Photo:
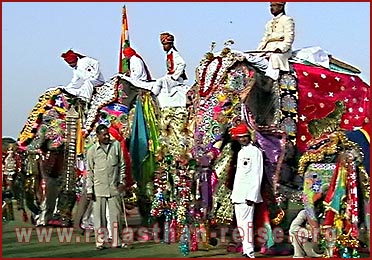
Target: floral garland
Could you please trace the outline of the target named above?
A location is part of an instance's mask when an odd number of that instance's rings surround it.
[[[61,89],[51,90],[46,92],[38,98],[38,102],[33,109],[28,118],[25,125],[20,134],[17,142],[21,149],[25,150],[27,145],[30,144],[42,122],[42,118],[44,113],[49,110],[54,106],[56,97],[61,93]]]
[[[116,76],[108,82],[101,86],[95,88],[96,94],[92,96],[92,99],[90,103],[90,108],[87,114],[86,120],[84,123],[85,135],[87,136],[92,130],[99,116],[99,112],[101,108],[116,100],[118,95],[118,86],[119,80]]]
[[[208,97],[212,91],[216,90],[215,89],[226,76],[227,70],[238,60],[243,58],[236,54],[232,53],[228,48],[222,51],[220,56],[215,56],[211,53],[207,53],[204,59],[200,63],[196,71],[197,77],[197,82],[200,87],[199,92],[200,96],[204,97]]]

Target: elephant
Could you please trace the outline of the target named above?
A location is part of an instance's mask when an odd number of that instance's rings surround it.
[[[25,209],[23,193],[23,177],[24,170],[22,162],[24,159],[24,154],[20,151],[19,151],[15,140],[11,138],[2,138],[3,151],[2,156],[3,157],[2,164],[2,173],[3,171],[2,180],[3,215],[3,220],[9,221],[14,220],[13,199],[16,199],[17,203],[17,209],[22,211],[22,217],[24,221],[28,221],[27,215]]]
[[[268,204],[277,206],[265,212],[271,217],[271,224],[278,225],[285,217],[283,209],[290,198],[294,198],[297,202],[301,202],[300,190],[307,175],[297,174],[302,171],[300,157],[306,150],[306,144],[310,142],[312,127],[320,124],[332,129],[335,122],[341,123],[343,130],[351,130],[355,127],[359,127],[369,122],[369,87],[356,75],[342,74],[351,67],[332,61],[329,69],[309,64],[294,58],[290,60],[290,72],[281,72],[278,81],[269,81],[259,67],[249,61],[243,53],[227,47],[217,53],[207,52],[196,70],[196,82],[188,94],[189,125],[194,138],[191,152],[203,166],[216,171],[209,171],[214,181],[209,185],[211,192],[204,194],[204,200],[211,204],[209,198],[213,193],[214,205],[208,205],[217,221],[231,221],[232,215],[228,198],[233,178],[230,167],[234,166],[232,148],[225,145],[229,142],[228,130],[244,120],[255,133],[255,142],[262,150],[266,158],[265,169],[266,183],[262,192],[268,196]],[[322,116],[339,116],[341,99],[345,102],[353,100],[345,105],[346,109],[339,121],[331,119],[323,123]],[[322,95],[323,91],[331,93],[331,101]],[[361,88],[361,96],[354,93],[356,86]],[[314,103],[310,97],[319,101],[318,108]],[[270,195],[277,198],[269,200]]]
[[[84,164],[84,150],[89,148],[95,137],[94,129],[100,123],[104,123],[114,129],[116,134],[114,138],[120,138],[123,142],[124,131],[129,135],[128,112],[133,107],[138,95],[146,91],[134,86],[118,74],[102,85],[95,88],[90,104],[86,104],[60,88],[47,89],[39,98],[18,138],[17,143],[27,156],[25,168],[29,169],[25,175],[25,182],[27,187],[25,191],[27,204],[36,219],[37,225],[72,226],[72,213],[76,200],[76,186],[80,177],[77,164]],[[37,189],[42,188],[41,196],[32,195],[32,191]],[[109,116],[113,108],[120,108],[121,112],[116,111],[113,116]],[[30,201],[38,201],[36,203]]]
[[[291,159],[285,157],[285,145],[288,141],[294,147],[294,139],[296,132],[296,122],[295,109],[297,105],[296,96],[292,94],[296,88],[297,82],[291,73],[282,73],[278,81],[271,82],[261,70],[247,60],[244,54],[227,47],[218,53],[208,52],[202,60],[196,70],[196,82],[188,92],[189,125],[193,136],[192,154],[202,166],[199,170],[199,176],[209,174],[209,178],[200,179],[200,186],[209,187],[209,190],[204,189],[200,196],[206,207],[205,213],[210,218],[209,222],[217,222],[229,224],[233,221],[233,211],[229,198],[231,192],[234,175],[235,153],[229,135],[229,129],[244,121],[248,124],[253,131],[252,136],[255,144],[262,148],[265,158],[265,175],[261,191],[266,201],[256,209],[262,217],[259,224],[269,229],[267,234],[271,234],[271,222],[277,225],[282,221],[283,213],[279,205],[279,189],[281,167]],[[273,241],[270,237],[262,246],[266,252],[274,245]],[[288,100],[284,106],[281,102],[284,93]],[[295,175],[292,171],[285,177],[289,179]],[[207,185],[203,182],[211,182]]]
[[[321,232],[325,232],[329,228],[334,229],[337,233],[337,240],[342,241],[342,236],[347,236],[350,241],[361,241],[369,246],[369,239],[367,239],[370,228],[369,224],[370,216],[370,200],[369,175],[363,162],[364,156],[370,156],[364,154],[360,145],[350,140],[347,136],[346,132],[338,129],[330,133],[324,133],[309,144],[309,148],[301,157],[299,163],[299,174],[303,174],[304,178],[303,191],[303,199],[304,207],[313,227],[317,227],[322,226]],[[323,203],[323,209],[320,215],[315,214],[315,203]],[[328,248],[327,253],[329,257],[333,256],[333,248]],[[344,246],[354,249],[350,243]]]

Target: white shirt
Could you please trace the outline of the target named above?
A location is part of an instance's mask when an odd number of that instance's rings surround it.
[[[172,78],[177,81],[184,81],[180,78],[186,67],[186,64],[184,60],[179,53],[179,52],[172,48],[167,53],[167,71],[169,76],[170,74]],[[172,70],[171,72],[169,71]]]
[[[73,76],[70,82],[66,87],[67,88],[80,88],[81,85],[87,80],[94,82],[96,82],[96,84],[92,84],[95,86],[104,83],[104,79],[103,75],[100,70],[100,66],[98,61],[92,58],[88,57],[82,57],[84,58],[79,58],[77,62],[77,66],[73,69]]]
[[[238,153],[237,164],[237,168],[235,176],[231,197],[232,203],[245,203],[247,200],[255,202],[253,203],[258,203],[262,202],[261,190],[261,186],[263,174],[263,158],[261,150],[252,144],[248,144],[247,146],[243,146]]]
[[[130,58],[130,78],[133,80],[147,81],[147,75],[144,63],[140,58],[134,55]]]
[[[185,70],[186,64],[184,60],[176,50],[172,48],[172,49],[167,52],[167,57],[166,61],[167,65],[167,74],[164,76],[156,80],[152,87],[152,92],[157,96],[159,103],[160,107],[186,107],[186,94],[189,89],[189,87],[183,84],[184,80],[181,76]]]

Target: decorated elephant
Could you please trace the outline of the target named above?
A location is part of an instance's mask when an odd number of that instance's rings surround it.
[[[23,194],[22,192],[24,188],[23,183],[24,174],[24,170],[22,162],[24,159],[24,155],[18,148],[14,139],[6,137],[2,139],[3,152],[2,153],[2,202],[3,202],[2,211],[3,221],[9,221],[15,219],[13,207],[13,199],[16,199],[17,203],[17,209],[22,211],[23,218],[24,222],[28,220],[25,208]]]
[[[261,147],[265,155],[265,175],[262,193],[266,201],[256,208],[262,218],[257,224],[267,228],[269,236],[267,243],[262,245],[265,250],[274,244],[271,235],[270,219],[275,219],[276,224],[280,223],[283,214],[278,206],[280,199],[278,187],[280,179],[280,169],[284,159],[285,145],[287,141],[295,143],[296,108],[297,104],[296,96],[291,95],[297,83],[294,77],[289,74],[282,74],[279,80],[274,83],[266,78],[262,70],[248,62],[244,53],[226,48],[217,53],[208,52],[200,63],[196,70],[196,83],[188,93],[190,102],[189,109],[189,125],[193,134],[192,154],[199,162],[202,167],[197,171],[199,178],[200,187],[206,187],[201,190],[200,199],[204,207],[204,213],[208,224],[217,222],[226,224],[230,224],[233,220],[233,208],[229,199],[231,192],[234,175],[234,165],[237,151],[231,145],[228,130],[243,121],[247,122],[254,132],[253,141]],[[280,103],[282,94],[286,92],[288,102],[284,105]]]
[[[337,109],[337,101],[344,100],[346,109],[340,118],[340,125],[343,130],[348,130],[365,125],[369,122],[369,86],[360,79],[355,68],[330,56],[330,68],[311,64],[294,56],[290,61],[291,71],[280,75],[279,79],[271,84],[257,64],[251,63],[243,52],[234,51],[227,47],[220,52],[216,53],[208,52],[202,60],[196,70],[196,83],[189,92],[189,98],[192,102],[189,107],[189,124],[194,135],[192,153],[194,157],[205,163],[205,171],[209,173],[210,190],[204,194],[204,200],[211,202],[210,198],[213,193],[213,204],[209,204],[214,218],[219,221],[228,222],[232,220],[232,209],[229,197],[231,190],[231,166],[234,162],[234,153],[229,145],[228,130],[244,120],[256,134],[255,142],[263,151],[266,158],[265,169],[266,182],[262,190],[266,202],[273,207],[263,207],[265,225],[270,231],[270,226],[279,224],[285,215],[281,204],[289,199],[295,199],[300,202],[300,193],[287,187],[300,188],[303,180],[296,175],[298,159],[312,139],[310,122],[328,126],[322,119]],[[266,247],[273,244],[268,239]],[[356,94],[356,89],[360,89],[360,93]]]
[[[86,104],[58,88],[48,89],[39,99],[27,120],[26,124],[20,134],[17,142],[19,146],[28,156],[27,163],[27,191],[37,190],[37,186],[42,187],[42,197],[30,194],[26,195],[27,204],[34,215],[38,225],[53,225],[72,226],[72,221],[71,213],[76,201],[77,186],[80,182],[81,175],[84,170],[84,158],[85,150],[89,148],[95,138],[94,129],[100,123],[104,123],[109,126],[114,137],[124,143],[129,131],[128,117],[129,111],[133,106],[139,93],[140,89],[121,78],[119,74],[101,86],[96,87],[90,103]],[[127,155],[126,159],[130,164],[130,159]],[[132,184],[129,180],[128,185]]]
[[[339,101],[334,112],[322,120],[328,124],[321,125],[318,120],[310,121],[309,131],[314,137],[301,157],[299,163],[298,173],[304,176],[303,199],[305,209],[313,227],[321,227],[324,248],[328,257],[359,257],[357,249],[361,248],[360,242],[369,247],[370,213],[370,198],[369,175],[364,158],[369,161],[369,152],[365,153],[360,144],[351,140],[347,137],[356,135],[349,132],[341,130],[339,126],[340,120],[345,110],[343,103]],[[318,201],[323,204],[322,217],[315,213],[315,205]],[[328,230],[333,230],[335,234],[333,243],[327,240],[326,234]],[[367,131],[362,131],[365,135],[366,141],[369,135]]]

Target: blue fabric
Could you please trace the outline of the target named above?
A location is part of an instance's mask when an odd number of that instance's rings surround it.
[[[132,129],[129,149],[132,161],[132,174],[134,179],[138,182],[142,181],[143,175],[143,171],[142,166],[145,159],[148,153],[148,142],[149,138],[148,135],[148,131],[145,120],[143,110],[142,103],[139,97],[136,102],[135,114]]]
[[[364,165],[369,176],[370,176],[370,145],[367,139],[362,131],[358,130],[354,131],[346,132],[346,135],[350,141],[357,143],[362,148],[364,155],[363,165]]]

